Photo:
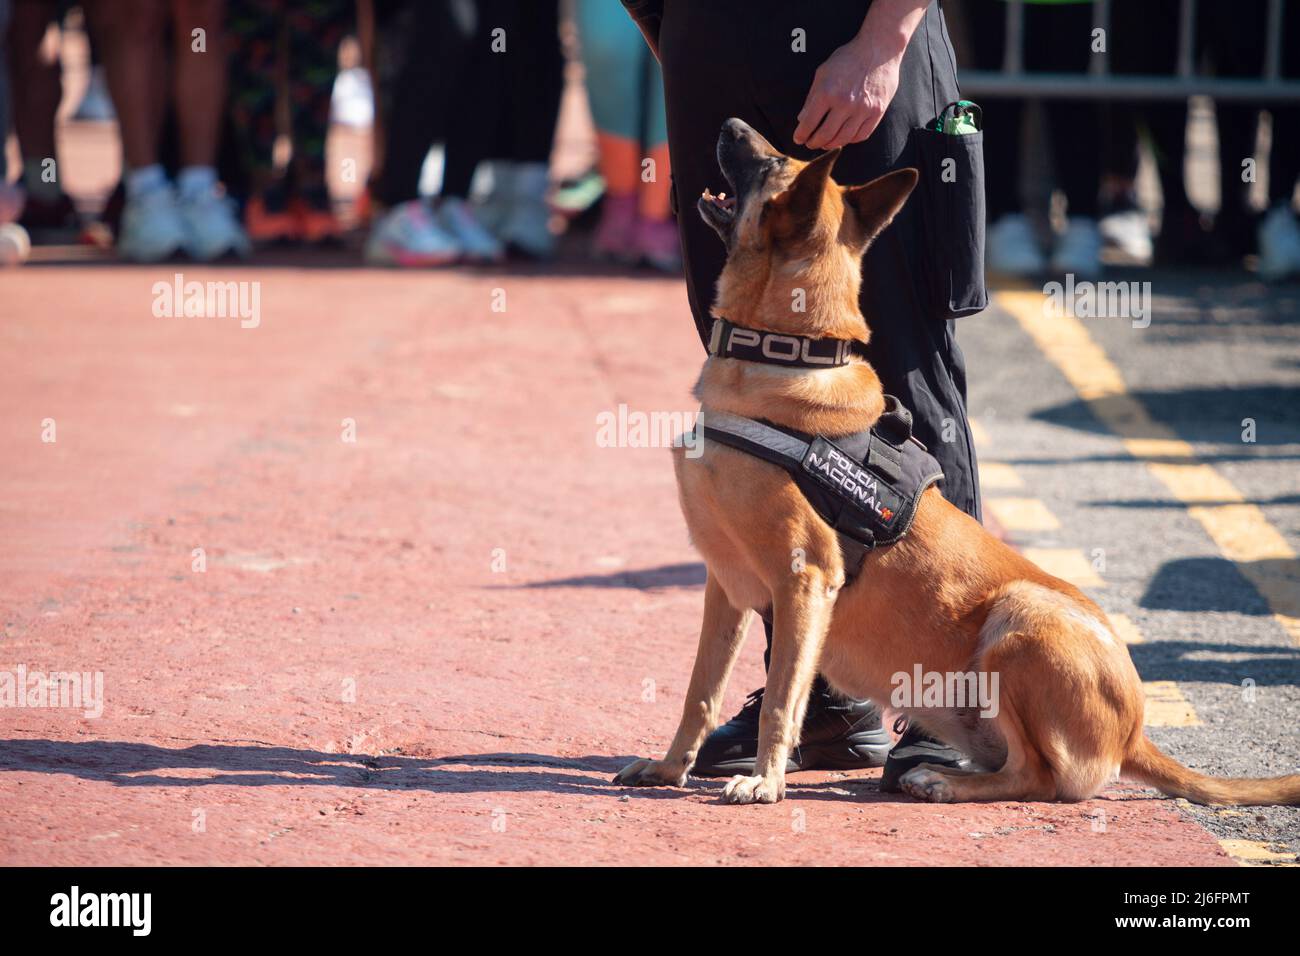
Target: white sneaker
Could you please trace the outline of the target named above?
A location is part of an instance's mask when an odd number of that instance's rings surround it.
[[[214,188],[195,195],[178,197],[176,205],[185,229],[184,249],[190,257],[200,262],[212,261],[231,253],[245,259],[251,252],[251,244],[236,215],[234,203]]]
[[[990,270],[1010,275],[1025,276],[1038,275],[1045,270],[1046,262],[1031,224],[1023,214],[1008,214],[1003,216],[989,229],[988,236],[986,262]]]
[[[1266,281],[1278,281],[1295,272],[1300,272],[1300,224],[1290,205],[1279,203],[1271,208],[1258,227],[1258,243],[1259,247],[1258,274]]]
[[[1080,278],[1094,278],[1102,272],[1100,256],[1102,240],[1096,219],[1081,217],[1069,217],[1065,230],[1058,241],[1051,259],[1051,270],[1059,274],[1072,274]]]
[[[503,244],[480,223],[469,203],[459,197],[445,197],[440,201],[436,214],[437,223],[458,242],[466,258],[478,262],[500,262],[504,257],[505,252]]]
[[[168,182],[126,201],[123,212],[117,242],[117,250],[122,257],[137,262],[159,262],[172,256],[185,244],[187,237],[186,225],[181,216],[174,189]]]
[[[1128,258],[1141,263],[1149,263],[1153,254],[1153,245],[1149,221],[1146,213],[1139,209],[1130,208],[1115,212],[1102,218],[1097,226],[1104,242],[1116,248]]]
[[[513,175],[513,187],[508,214],[498,233],[500,238],[530,256],[542,259],[549,258],[554,252],[556,238],[549,228],[551,212],[546,200],[549,183],[549,170],[545,163],[515,164]]]
[[[415,267],[441,265],[453,262],[461,256],[462,250],[457,240],[440,227],[425,202],[417,199],[400,204],[387,212],[373,227],[367,242],[365,252],[367,261],[376,264]]]

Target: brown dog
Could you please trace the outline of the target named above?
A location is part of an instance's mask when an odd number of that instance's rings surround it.
[[[1121,773],[1195,802],[1233,804],[1300,803],[1300,775],[1263,779],[1220,779],[1193,772],[1159,751],[1143,734],[1143,687],[1126,649],[1099,608],[1073,585],[1051,576],[999,541],[931,488],[923,492],[911,530],[900,542],[872,550],[848,587],[838,538],[782,467],[718,442],[705,441],[700,456],[673,451],[681,504],[693,540],[708,566],[701,635],[680,725],[664,760],[637,760],[617,774],[616,783],[682,786],[706,737],[717,724],[724,691],[754,609],[773,609],[771,663],[761,711],[756,776],[735,776],[722,791],[727,803],[775,802],[783,797],[787,753],[797,741],[812,679],[818,671],[847,696],[888,701],[899,674],[925,673],[998,675],[997,716],[983,716],[973,707],[917,705],[903,708],[909,717],[972,757],[978,769],[963,771],[923,765],[906,772],[901,785],[913,797],[934,802],[997,800],[1080,800],[1090,798]],[[842,188],[829,177],[838,149],[807,163],[781,154],[744,122],[725,122],[717,146],[718,162],[734,194],[730,200],[704,193],[697,209],[729,248],[712,312],[748,329],[867,342],[869,332],[859,308],[860,260],[867,245],[892,221],[918,180],[914,169],[901,169],[858,187]],[[703,421],[720,411],[833,438],[872,427],[885,407],[881,384],[872,367],[858,358],[834,369],[779,368],[732,358],[710,357],[695,387]],[[805,311],[790,308],[801,289]]]

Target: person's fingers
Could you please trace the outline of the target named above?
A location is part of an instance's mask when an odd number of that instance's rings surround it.
[[[803,145],[807,139],[818,127],[827,111],[827,106],[819,91],[814,88],[809,94],[797,117],[798,124],[793,135],[794,142]]]
[[[855,137],[865,120],[861,109],[856,109],[849,113],[839,130],[826,142],[822,148],[827,150],[845,146],[858,141]]]
[[[872,134],[879,124],[881,117],[880,113],[873,110],[865,116],[854,131],[850,134],[842,145],[848,145],[864,141]]]
[[[852,112],[844,107],[833,108],[826,116],[816,130],[809,136],[805,145],[810,149],[820,150],[830,148],[829,144],[838,136],[846,123],[856,125]]]

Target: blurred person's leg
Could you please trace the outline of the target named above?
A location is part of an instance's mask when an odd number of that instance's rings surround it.
[[[986,213],[988,228],[986,263],[991,270],[1012,275],[1036,275],[1046,268],[1046,260],[1034,229],[1022,205],[1022,133],[1025,115],[1024,100],[1014,97],[986,97],[980,101],[984,139]],[[971,66],[975,69],[997,71],[1002,68],[1005,46],[1005,4],[1000,0],[966,0],[964,7],[968,36]]]
[[[161,118],[160,107],[167,88],[162,48],[167,11],[164,0],[94,0],[85,7],[88,20],[102,51],[107,79],[118,120],[124,160],[125,203],[116,244],[121,255],[137,261],[156,261],[168,258],[183,246],[186,233],[167,174],[159,162],[158,141]]]
[[[489,78],[483,92],[498,101],[467,141],[457,164],[461,171],[485,159],[509,161],[503,218],[495,225],[498,238],[515,250],[533,258],[548,258],[554,251],[555,238],[549,227],[551,213],[545,199],[549,188],[549,165],[563,85],[563,55],[559,42],[558,0],[480,0],[477,8],[488,32],[501,26],[507,46],[504,53],[485,55],[495,57],[496,67],[483,75]],[[452,162],[453,140],[448,134],[448,164]]]
[[[1250,202],[1250,185],[1243,176],[1243,160],[1255,159],[1260,110],[1256,103],[1216,102],[1215,109],[1219,148],[1220,209],[1214,219],[1214,235],[1220,246],[1219,255],[1237,258],[1252,251],[1258,217]],[[1211,67],[1216,76],[1235,78],[1257,78],[1262,75],[1266,48],[1267,12],[1264,0],[1243,0],[1232,4],[1202,4],[1198,6],[1199,31],[1206,45]]]
[[[102,49],[123,143],[126,195],[118,243],[120,253],[139,262],[165,259],[180,249],[199,260],[211,260],[228,253],[246,254],[249,245],[230,204],[219,191],[215,167],[216,141],[224,104],[225,70],[221,0],[97,0],[86,7]],[[180,158],[176,194],[159,159],[160,105],[168,88],[173,92]],[[173,83],[168,85],[162,44],[169,18],[175,62]]]
[[[336,239],[341,227],[333,213],[326,177],[325,154],[333,86],[337,75],[338,51],[344,37],[353,24],[354,0],[299,0],[289,4],[286,19],[288,62],[288,89],[293,148],[289,179],[300,236],[308,242]]]
[[[12,6],[11,21],[8,34],[11,84],[10,108],[23,162],[21,179],[26,195],[26,203],[20,220],[37,242],[66,240],[77,224],[75,208],[63,189],[56,142],[56,114],[62,98],[61,65],[57,57],[47,57],[43,41],[50,26],[58,23],[61,5],[53,0],[17,0]]]
[[[230,50],[229,97],[228,105],[237,139],[238,158],[250,188],[243,216],[252,241],[275,241],[290,238],[296,231],[296,222],[288,207],[288,195],[275,170],[274,148],[278,132],[276,114],[280,76],[280,54],[287,0],[228,0],[226,25]]]
[[[638,227],[642,215],[673,230],[669,205],[670,180],[661,81],[656,64],[653,75],[647,75],[648,61],[654,61],[640,33],[620,4],[611,4],[598,0],[578,0],[576,15],[588,99],[596,131],[600,172],[605,182],[605,195],[593,242],[595,255],[629,263],[639,258]],[[652,160],[653,181],[643,183],[644,161]]]
[[[1112,107],[1117,122],[1125,122],[1125,113],[1132,110],[1135,127],[1145,128],[1162,192],[1162,224],[1153,255],[1157,261],[1180,261],[1187,250],[1200,242],[1199,216],[1189,202],[1185,186],[1185,137],[1188,107],[1185,100],[1155,100]],[[1177,25],[1181,0],[1145,0],[1141,4],[1111,3],[1111,28],[1107,40],[1113,74],[1169,76],[1176,75],[1178,52],[1178,29],[1151,30],[1151,23]],[[1114,136],[1107,168],[1120,176],[1137,175],[1136,157],[1125,154],[1127,131],[1121,130]]]
[[[521,57],[529,41],[518,22],[518,11],[514,3],[481,1],[472,5],[473,20],[458,25],[473,30],[465,44],[460,75],[454,81],[457,92],[446,98],[447,120],[442,183],[435,213],[437,224],[455,240],[465,257],[472,261],[498,261],[505,256],[505,245],[499,231],[512,212],[512,200],[500,203],[499,221],[492,230],[480,217],[481,211],[468,202],[474,175],[481,162],[496,157],[509,158],[508,137],[511,63]],[[511,179],[494,183],[495,194],[513,188],[513,169],[497,164],[511,173]]]
[[[682,265],[680,241],[671,209],[671,166],[667,140],[667,127],[661,70],[658,61],[645,49],[642,56],[643,102],[642,118],[644,126],[642,135],[646,156],[652,163],[653,177],[641,183],[638,202],[638,222],[636,244],[643,260],[662,271],[679,272]]]
[[[192,257],[206,262],[228,254],[248,255],[250,243],[234,212],[234,205],[220,192],[216,167],[218,141],[224,113],[228,68],[225,33],[225,0],[170,0],[173,60],[173,105],[178,131],[181,167],[176,180],[180,212],[186,227],[185,251]]]
[[[1057,239],[1050,263],[1053,271],[1091,278],[1100,272],[1101,235],[1098,224],[1099,195],[1104,144],[1100,106],[1092,101],[1048,101],[1044,101],[1046,132],[1052,155],[1056,185],[1066,197],[1067,217],[1065,230]],[[1093,5],[1073,3],[1026,7],[1028,38],[1025,53],[1026,68],[1032,70],[1086,74],[1093,54]]]
[[[453,262],[463,254],[460,241],[440,225],[432,209],[418,195],[422,166],[433,142],[441,136],[451,137],[449,105],[467,100],[478,102],[476,84],[467,78],[469,49],[477,30],[478,16],[472,4],[431,3],[414,0],[377,5],[377,98],[384,129],[383,166],[374,184],[376,199],[386,210],[374,220],[366,246],[366,259],[372,263],[416,268]]]
[[[12,0],[0,0],[0,187],[8,185],[8,157],[6,148],[10,125],[10,84],[8,46],[9,45],[8,32],[12,10]]]
[[[1295,210],[1295,192],[1300,173],[1300,106],[1293,104],[1277,104],[1272,108],[1271,137],[1268,167],[1268,211],[1258,227],[1259,272],[1265,279],[1274,280],[1300,273],[1300,227]],[[1300,78],[1300,10],[1289,4],[1284,11],[1281,75],[1289,79]]]
[[[1129,259],[1139,263],[1148,263],[1152,257],[1153,247],[1149,217],[1140,205],[1137,190],[1137,179],[1140,159],[1139,142],[1140,109],[1129,103],[1105,103],[1102,108],[1103,148],[1099,227],[1103,242],[1119,250]]]
[[[182,180],[187,169],[210,169],[214,182],[217,144],[226,92],[227,69],[224,22],[225,0],[169,0],[172,13],[173,63],[173,102],[178,123]],[[200,43],[193,35],[194,30],[204,30],[206,50],[194,49]]]
[[[596,131],[599,171],[606,184],[600,219],[592,241],[595,256],[627,262],[636,260],[635,238],[643,148],[640,140],[643,126],[642,58],[649,53],[642,36],[621,5],[595,0],[578,0],[575,12],[588,101]]]
[[[19,183],[10,184],[8,176],[8,159],[5,147],[9,130],[10,118],[10,81],[8,55],[8,30],[12,9],[12,0],[0,0],[0,224],[13,222],[21,215],[24,193]]]
[[[418,198],[421,169],[432,143],[446,134],[447,103],[453,91],[466,93],[455,81],[462,73],[465,53],[471,34],[446,4],[410,0],[399,3],[381,4],[376,12],[382,16],[377,26],[376,95],[384,126],[383,165],[375,186],[376,201],[389,208]]]

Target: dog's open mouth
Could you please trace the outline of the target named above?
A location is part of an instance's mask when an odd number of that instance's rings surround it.
[[[728,196],[726,192],[714,193],[706,187],[699,198],[697,205],[701,215],[707,223],[724,236],[734,221],[737,204],[735,196]]]

